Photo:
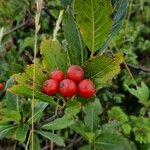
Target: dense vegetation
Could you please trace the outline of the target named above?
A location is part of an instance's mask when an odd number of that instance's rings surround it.
[[[83,150],[148,150],[150,149],[150,58],[150,10],[149,12],[150,2],[147,0],[86,0],[45,0],[41,8],[36,6],[36,1],[32,0],[6,0],[0,0],[0,83],[6,85],[2,91],[0,87],[0,149],[18,149],[45,150],[49,149],[68,150],[72,150],[76,149]],[[83,98],[78,95],[67,99],[67,101],[60,95],[48,96],[41,92],[41,87],[51,71],[58,69],[63,70],[66,74],[67,68],[72,64],[83,66],[85,73],[85,77],[93,80],[96,90],[96,94],[91,98]],[[40,23],[40,30],[37,28]],[[41,20],[38,22],[38,16]],[[36,60],[35,57],[35,49],[36,51]],[[34,124],[34,133],[33,130],[33,122]]]

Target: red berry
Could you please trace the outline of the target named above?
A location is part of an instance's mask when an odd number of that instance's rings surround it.
[[[0,83],[0,90],[1,92],[4,88],[4,84],[2,83]]]
[[[63,71],[59,70],[58,70],[51,72],[50,77],[50,78],[58,82],[59,83],[63,80],[65,75]]]
[[[76,94],[77,90],[77,86],[76,86],[75,82],[69,79],[63,79],[65,80],[61,81],[59,88],[60,94],[65,97],[70,97]]]
[[[92,97],[94,95],[95,91],[94,83],[89,79],[84,79],[86,80],[82,80],[78,85],[78,93],[79,93],[81,97],[88,98]]]
[[[52,96],[56,94],[58,92],[59,88],[58,89],[59,86],[57,82],[55,80],[49,79],[50,80],[46,80],[43,84],[42,89],[43,93],[48,94],[46,95]]]
[[[84,76],[84,72],[83,68],[77,65],[71,65],[68,70],[67,75],[68,78],[76,82],[80,82],[83,78]]]

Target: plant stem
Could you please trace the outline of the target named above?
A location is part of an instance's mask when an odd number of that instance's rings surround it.
[[[59,107],[59,100],[58,98],[57,103],[55,110],[55,114],[53,115],[57,116],[57,112]],[[50,143],[50,150],[53,150],[54,148],[54,144],[52,140]],[[54,130],[52,130],[52,133],[54,133]]]
[[[36,77],[35,68],[35,64],[37,49],[37,45],[38,33],[40,29],[40,25],[39,22],[42,8],[43,0],[37,0],[36,4],[37,6],[37,11],[35,17],[35,35],[34,50],[34,59],[33,74],[33,87],[32,100],[31,104],[32,114],[32,126],[31,133],[32,139],[31,137],[32,141],[31,150],[34,150],[34,116],[33,118],[34,114],[34,110],[35,98],[35,75]]]
[[[128,64],[126,65],[130,68],[136,69],[134,70],[142,71],[146,73],[150,73],[150,69],[142,66],[137,66],[132,64]]]
[[[126,21],[124,31],[124,39],[123,40],[125,41],[126,35],[128,32],[129,22],[131,14],[133,2],[133,0],[131,0],[129,4],[129,8]],[[124,44],[125,42],[123,42],[123,46],[124,48]]]
[[[31,135],[31,130],[30,130],[28,138],[26,145],[25,150],[28,150],[28,146],[30,141]]]
[[[13,150],[16,150],[17,142],[16,140],[13,148]]]
[[[124,64],[129,74],[134,82],[135,86],[138,87],[137,83],[135,79],[128,66],[125,60],[123,60],[123,64]],[[113,41],[112,43],[115,48],[118,53],[119,51],[119,49],[117,47],[115,42]]]

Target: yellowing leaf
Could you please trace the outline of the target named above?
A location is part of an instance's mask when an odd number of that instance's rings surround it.
[[[102,87],[108,80],[110,80],[116,75],[120,72],[120,64],[122,63],[123,59],[123,55],[122,53],[118,53],[114,58],[105,55],[96,57],[88,61],[85,65],[85,74],[86,78],[88,78],[92,79],[96,87],[96,89],[98,89]]]
[[[29,97],[27,98],[32,98],[33,93],[33,89],[29,86],[22,84],[17,84],[19,85],[15,85],[9,89],[9,91],[20,96]],[[53,99],[53,98],[44,94],[40,91],[35,90],[35,98],[46,102],[56,104]]]
[[[26,68],[24,73],[20,74],[15,74],[12,76],[15,80],[18,84],[19,83],[27,85],[31,87],[32,87],[33,83],[33,71],[34,65],[32,64],[33,65],[28,65]],[[48,74],[47,74],[40,68],[38,64],[36,64],[35,67],[35,72],[36,76],[35,81],[35,89],[37,90],[41,90],[41,87],[44,81],[48,78]]]

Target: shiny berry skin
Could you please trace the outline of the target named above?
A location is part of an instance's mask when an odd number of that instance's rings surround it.
[[[50,78],[58,82],[59,83],[63,80],[65,75],[63,71],[59,70],[58,70],[51,72],[50,77]]]
[[[84,72],[83,68],[77,65],[71,65],[68,70],[67,73],[67,77],[72,80],[76,82],[80,82],[84,77]]]
[[[81,97],[88,98],[92,97],[95,93],[95,87],[93,82],[91,82],[93,81],[89,79],[85,79],[81,81],[78,85],[78,92]]]
[[[70,97],[76,94],[77,92],[77,86],[75,82],[69,79],[65,79],[62,81],[61,82],[59,86],[59,90],[60,94],[64,97]]]
[[[0,83],[0,90],[1,92],[4,88],[4,84],[2,83]]]
[[[43,84],[42,88],[42,92],[46,94],[46,95],[53,96],[57,93],[59,89],[59,85],[58,85],[57,81],[50,79],[48,80],[46,80]]]

